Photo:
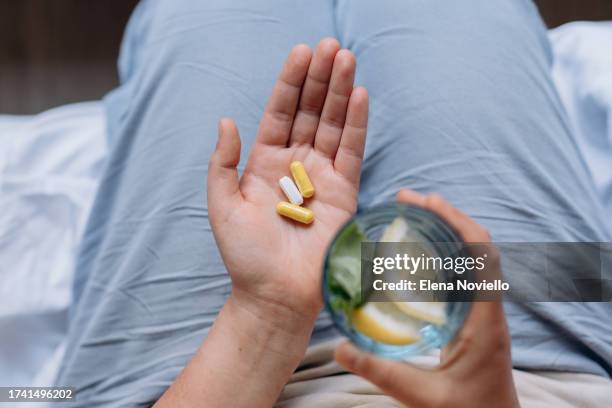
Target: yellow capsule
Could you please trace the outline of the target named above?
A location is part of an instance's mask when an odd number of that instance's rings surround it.
[[[315,191],[314,187],[310,180],[306,171],[303,164],[299,161],[295,161],[290,164],[290,170],[294,180],[297,186],[303,197],[309,198],[313,196]]]
[[[282,201],[277,204],[276,209],[277,213],[281,215],[299,222],[306,224],[310,224],[314,219],[314,213],[310,209],[286,202]]]

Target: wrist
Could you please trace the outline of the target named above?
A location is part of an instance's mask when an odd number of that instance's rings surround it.
[[[226,302],[204,344],[197,354],[208,354],[211,367],[215,367],[217,379],[225,383],[241,384],[241,397],[226,406],[271,406],[305,355],[314,323],[297,320],[291,321],[292,312],[283,308],[278,309],[265,303],[254,302],[245,303],[245,299],[235,297],[233,292]],[[218,345],[218,349],[229,354],[212,357],[209,354],[213,345]],[[253,377],[253,373],[258,373],[258,378]]]
[[[205,402],[210,406],[233,407],[272,406],[286,383],[305,354],[316,315],[310,322],[303,319],[293,320],[297,315],[284,307],[277,307],[266,302],[257,301],[232,293],[219,314],[201,347],[173,385],[159,402],[159,406],[175,406],[177,401],[192,401],[198,404]]]
[[[234,287],[231,295],[228,299],[224,308],[228,308],[232,313],[236,313],[255,320],[259,324],[268,329],[283,333],[302,336],[309,338],[321,308],[320,304],[315,302],[311,302],[307,305],[297,304],[288,294],[286,302],[270,297],[256,296],[248,292],[243,291]]]
[[[264,299],[239,290],[233,289],[231,294],[223,308],[232,317],[232,321],[249,321],[249,325],[257,326],[262,333],[266,333],[278,340],[288,338],[299,343],[305,342],[306,346],[310,338],[316,320],[320,310],[316,309],[297,308],[271,299]]]

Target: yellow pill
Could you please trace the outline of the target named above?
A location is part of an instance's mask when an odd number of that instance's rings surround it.
[[[302,223],[306,224],[310,224],[314,219],[314,213],[310,209],[286,202],[278,202],[276,209],[277,213],[283,216]]]
[[[310,180],[306,171],[303,164],[299,161],[295,161],[290,164],[290,170],[294,180],[299,190],[304,197],[308,198],[313,196],[315,191],[314,187]]]

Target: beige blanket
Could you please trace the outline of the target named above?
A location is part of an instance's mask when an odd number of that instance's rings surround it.
[[[288,408],[311,407],[321,408],[370,407],[382,408],[387,407],[401,407],[402,405],[390,397],[383,395],[379,389],[361,378],[347,373],[333,361],[333,352],[340,339],[310,347],[298,371],[294,374],[278,400],[276,407]],[[597,376],[585,374],[550,372],[529,372],[514,370],[514,378],[522,408],[542,408],[546,407],[565,408],[587,407],[592,408],[606,408],[612,406],[612,380]],[[438,356],[432,355],[411,362],[426,366],[434,366],[438,361]]]

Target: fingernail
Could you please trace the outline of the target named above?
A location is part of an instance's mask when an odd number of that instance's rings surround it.
[[[218,130],[219,136],[223,131],[223,120],[225,119],[221,118],[218,122]]]

